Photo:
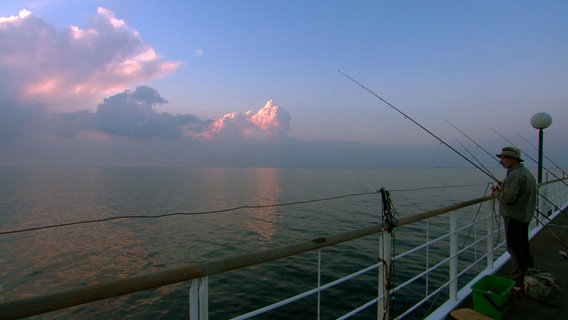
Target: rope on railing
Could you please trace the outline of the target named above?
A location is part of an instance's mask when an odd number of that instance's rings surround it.
[[[303,200],[290,202],[261,205],[242,205],[234,207],[214,210],[190,212],[177,212],[158,215],[136,215],[118,216],[96,219],[75,221],[49,225],[40,226],[28,228],[3,231],[0,231],[0,236],[3,235],[21,233],[40,230],[64,227],[86,224],[106,222],[117,220],[134,219],[155,219],[176,216],[188,216],[214,214],[233,212],[238,210],[247,209],[259,209],[279,207],[290,206],[302,204],[308,204],[342,199],[350,197],[355,197],[372,195],[376,195],[378,192],[365,192],[361,193],[353,193],[308,200]],[[454,188],[475,186],[481,184],[467,184],[469,185],[434,186],[412,189],[391,190],[395,192],[410,192],[431,189]]]

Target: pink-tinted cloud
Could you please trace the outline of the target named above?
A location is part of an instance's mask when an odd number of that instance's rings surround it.
[[[275,136],[284,135],[288,133],[290,129],[290,116],[288,112],[283,108],[273,104],[273,100],[269,100],[262,109],[255,114],[251,114],[250,118],[257,128],[261,129],[263,133],[269,136]]]
[[[31,12],[25,9],[24,9],[19,12],[18,16],[2,17],[0,17],[0,23],[17,23],[26,17],[31,14]]]
[[[166,76],[181,67],[181,62],[164,61],[149,44],[144,43],[138,32],[130,28],[126,22],[115,17],[113,12],[101,7],[87,29],[72,25],[62,32],[58,32],[46,22],[23,9],[18,16],[0,18],[0,66],[4,71],[0,76],[0,82],[5,86],[3,95],[9,94],[12,99],[28,103],[42,102],[59,111],[72,111],[94,107],[104,97],[124,90],[136,84],[155,78]]]
[[[245,114],[234,112],[227,114],[211,124],[210,127],[199,135],[200,138],[209,139],[219,139],[236,141],[240,139],[245,139],[264,140],[273,138],[286,137],[290,129],[290,113],[283,108],[274,104],[271,99],[257,112],[248,111]]]

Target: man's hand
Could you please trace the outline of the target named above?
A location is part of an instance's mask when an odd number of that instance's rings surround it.
[[[496,186],[492,186],[492,195],[493,197],[497,197],[498,194],[500,190],[501,185],[502,187],[502,182],[499,181],[497,185]]]

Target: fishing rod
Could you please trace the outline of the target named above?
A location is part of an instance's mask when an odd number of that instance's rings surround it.
[[[514,147],[518,148],[519,150],[521,149],[517,146],[511,141],[494,129],[492,127],[491,130],[504,140]],[[538,164],[538,161],[536,160],[527,153],[525,152],[524,154],[531,160],[536,163]]]
[[[557,179],[561,181],[564,185],[568,186],[568,182],[567,184],[566,181],[558,176],[548,169],[546,167],[542,166],[543,170],[544,169],[553,176]],[[507,142],[513,146],[519,149],[516,145],[504,136],[494,129],[492,127],[491,130]],[[531,160],[538,165],[538,161],[525,152],[524,154]]]
[[[499,163],[499,159],[498,161],[497,158],[493,157],[495,156],[489,152],[482,146],[474,140],[468,135],[448,120],[445,121],[447,122],[458,131],[461,133],[468,139],[472,142],[478,147],[484,151],[489,157],[493,159]]]
[[[477,161],[477,162],[486,172],[490,172],[488,168],[484,165],[483,164],[470,150],[457,139],[456,138],[456,142],[470,155],[473,159]]]
[[[546,201],[553,206],[558,210],[560,209],[558,206],[546,197],[540,193],[537,194],[541,197]],[[469,139],[479,147],[489,154],[489,152],[479,144],[476,142],[470,137],[466,135]],[[513,145],[514,147],[514,144],[503,136],[501,135],[493,129],[492,129],[494,132],[498,134],[509,143]],[[464,146],[458,141],[471,156],[479,162],[479,160],[475,158],[475,156],[469,152],[465,146]],[[559,180],[566,185],[566,182],[560,178],[556,177]],[[452,124],[452,126],[465,135],[462,131]],[[494,159],[498,162],[500,163],[498,159],[491,157]],[[482,165],[487,171],[489,171],[486,167]],[[447,122],[451,124],[449,121]],[[527,157],[531,157],[529,156],[527,155]],[[535,160],[531,158],[533,161]]]
[[[559,241],[562,246],[566,249],[568,249],[568,246],[551,230],[545,224],[541,222],[539,218],[539,214],[550,221],[552,220],[544,214],[536,207],[536,211],[533,215],[537,222],[538,222],[542,225],[544,229],[552,235],[555,239]],[[446,121],[451,125],[457,130],[465,136],[477,146],[488,154],[494,159],[500,163],[497,159],[492,156],[488,151],[475,141],[465,133],[450,122]],[[558,206],[546,197],[539,192],[537,193],[542,199],[546,201],[558,210],[561,210]],[[493,131],[504,139],[509,143],[514,146],[514,144],[503,136],[499,134],[496,130],[492,129]],[[561,251],[560,253],[564,258],[565,254],[568,260],[568,250],[566,251]],[[466,150],[467,152],[467,148],[460,143]],[[474,159],[476,158],[470,153]],[[559,180],[561,181],[567,184],[563,180]],[[529,158],[531,157],[527,155]],[[535,160],[531,158],[533,161]]]
[[[538,216],[534,216],[537,221],[542,225],[544,229],[548,231],[564,248],[568,250],[568,245],[557,235],[551,230],[549,229],[547,225],[538,219]],[[553,221],[552,220],[544,214],[537,209],[537,214],[538,212],[541,216],[546,218],[549,222],[549,223]]]
[[[561,168],[545,154],[543,156],[548,160],[558,169],[564,174],[562,175],[567,175],[567,173]],[[538,151],[538,148],[519,133],[517,131],[517,135],[522,138],[522,139],[536,150]]]
[[[499,180],[489,172],[484,171],[483,169],[453,147],[436,135],[431,131],[419,123],[399,109],[376,93],[365,86],[361,83],[345,73],[339,70],[338,72],[350,80],[357,84],[362,88],[386,104],[399,113],[426,132],[439,141],[439,142],[447,147],[478,169],[493,180],[499,184]]]
[[[436,135],[409,116],[373,91],[368,88],[358,81],[346,74],[341,71],[337,71],[341,74],[350,80],[357,84],[362,88],[376,97],[399,113],[419,127],[438,140],[438,141],[446,146],[475,167],[499,184],[501,183],[496,177],[489,172],[484,170],[479,166]],[[497,133],[496,131],[492,129],[494,131]]]

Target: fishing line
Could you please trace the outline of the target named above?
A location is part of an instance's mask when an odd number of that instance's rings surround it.
[[[562,175],[567,175],[567,173],[561,168],[545,154],[542,155],[548,160],[558,169],[564,174]],[[537,151],[538,151],[538,148],[524,137],[522,135],[517,132],[517,135],[522,138],[525,142],[531,146]]]
[[[477,161],[480,166],[487,172],[490,172],[488,168],[485,166],[483,164],[469,149],[458,140],[456,138],[456,141],[473,159]]]
[[[476,212],[475,216],[472,221],[472,224],[469,229],[465,239],[464,240],[463,244],[460,250],[464,248],[466,244],[466,243],[469,239],[472,230],[474,225],[473,224],[476,220],[481,210],[483,203],[480,203]],[[437,299],[440,295],[441,291],[438,291],[435,296],[428,309],[425,313],[423,317],[424,318],[426,318],[428,314],[429,314]],[[488,190],[493,186],[493,183],[488,183],[483,195],[484,198],[487,194]],[[499,241],[498,239],[497,242]]]
[[[501,162],[495,158],[482,146],[461,130],[453,124],[451,122],[447,121],[452,126],[477,146],[487,153],[491,158],[496,160],[499,164]],[[538,193],[538,195],[551,204],[558,210],[559,210],[558,206],[544,196],[540,193]],[[506,141],[516,147],[513,143],[493,129],[492,128],[493,131]],[[565,184],[567,183],[563,181],[557,176],[555,176],[556,178]],[[478,161],[473,154],[471,154],[468,150],[468,152],[472,157]],[[532,157],[525,153],[530,159],[536,162]],[[467,148],[466,147],[462,145],[466,150],[467,152]],[[486,167],[482,165],[485,169],[487,169]]]
[[[560,211],[564,214],[566,214],[562,211],[561,211],[559,207],[554,203],[546,197],[543,194],[539,192],[538,195],[543,199],[553,206],[555,209]],[[479,162],[479,160],[462,144],[458,141],[458,142],[473,158]],[[487,170],[487,168],[480,163],[481,166]],[[477,146],[481,147],[480,145]]]
[[[450,121],[446,120],[446,122],[447,122],[459,132],[463,135],[478,147],[484,151],[489,157],[493,159],[499,163],[499,159],[498,161],[497,158],[493,157],[495,156],[489,152],[482,146],[473,139],[468,135],[452,123]]]
[[[350,80],[357,84],[362,88],[371,94],[376,97],[396,111],[429,134],[436,139],[442,144],[446,146],[465,160],[471,164],[493,180],[499,182],[497,178],[490,173],[485,171],[480,167],[468,158],[446,142],[431,131],[419,123],[409,116],[392,104],[383,98],[373,91],[368,88],[358,81],[343,72],[338,69],[338,72]]]
[[[501,220],[496,208],[497,202],[498,202],[496,198],[493,198],[492,203],[492,211],[495,223],[496,223],[498,232],[498,236],[496,243],[500,242],[501,232]]]
[[[543,228],[553,236],[565,249],[568,249],[568,245],[558,236],[551,230],[548,227],[548,226],[541,221],[539,220],[538,215],[539,214],[544,217],[550,222],[552,221],[552,220],[537,209],[537,215],[534,215],[534,217],[541,225],[542,223]]]
[[[539,193],[539,196],[542,198],[554,207],[556,210],[561,211],[563,212],[559,206],[558,206],[553,202],[546,197]]]
[[[478,186],[484,185],[487,183],[483,182],[485,183],[470,184],[462,185],[454,185],[434,186],[417,188],[409,189],[398,189],[388,190],[391,192],[412,192],[425,190],[434,189],[455,188]]]
[[[462,249],[464,248],[466,244],[469,239],[470,235],[474,225],[473,224],[477,219],[478,216],[481,210],[483,203],[480,203],[477,209],[477,211],[472,221],[472,225],[471,225],[465,238],[463,242]],[[485,190],[483,194],[483,198],[484,197],[486,196],[488,191],[493,185],[492,183],[488,183]]]
[[[563,225],[552,223],[548,223],[547,226],[551,227],[562,228],[567,229],[568,227],[567,225]]]
[[[496,160],[496,161],[500,163],[500,161],[493,157],[486,149],[457,127],[453,124],[451,122],[447,121],[452,126],[461,133],[472,142],[484,151],[492,158]],[[546,201],[556,208],[556,210],[560,210],[560,208],[550,200],[539,192],[538,195]],[[492,128],[493,131],[506,141],[516,147],[513,143],[493,129]],[[555,176],[555,177],[566,185],[566,182],[565,182],[557,176]],[[530,159],[536,162],[534,159],[525,153]],[[478,161],[473,154],[470,153],[471,156]],[[462,145],[466,150],[467,152],[467,148],[466,147]],[[560,211],[564,214],[567,214],[563,211]],[[487,169],[486,167],[482,165],[485,169]]]

